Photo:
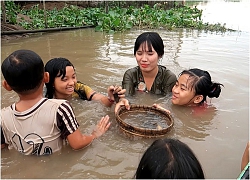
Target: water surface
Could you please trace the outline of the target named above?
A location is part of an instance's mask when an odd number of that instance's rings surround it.
[[[193,150],[202,164],[206,178],[214,178],[235,179],[239,174],[242,155],[249,137],[249,34],[243,27],[243,31],[220,33],[202,32],[194,30],[165,31],[161,30],[156,30],[164,40],[165,52],[160,64],[164,65],[177,75],[183,70],[189,68],[200,68],[209,71],[214,81],[222,83],[224,87],[219,98],[208,99],[209,108],[200,111],[186,107],[171,106],[170,96],[162,97],[148,94],[140,93],[134,98],[134,103],[148,105],[158,103],[171,110],[174,120],[174,128],[165,136],[179,139],[189,145]],[[72,150],[69,146],[65,146],[62,150],[50,156],[42,157],[24,156],[13,150],[1,150],[1,178],[49,178],[70,179],[77,178],[81,179],[96,178],[132,178],[143,153],[154,139],[136,138],[127,137],[118,129],[114,114],[114,107],[108,108],[97,102],[88,102],[80,100],[73,100],[72,104],[82,133],[90,133],[96,123],[102,116],[109,114],[112,124],[108,132],[86,148],[78,151]],[[147,30],[133,30],[123,33],[118,33],[111,35],[95,31],[91,29],[82,29],[78,30],[39,34],[28,38],[3,42],[1,48],[1,59],[5,58],[12,52],[18,49],[30,49],[38,53],[46,63],[50,59],[56,57],[66,57],[76,66],[77,78],[99,92],[106,94],[106,90],[109,85],[121,83],[124,72],[129,68],[136,66],[136,61],[133,55],[133,47],[136,36]],[[1,87],[1,107],[7,107],[18,99],[13,92],[8,92]],[[235,7],[243,2],[229,3]]]

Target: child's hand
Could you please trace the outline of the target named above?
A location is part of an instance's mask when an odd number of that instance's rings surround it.
[[[118,110],[121,106],[125,106],[128,111],[130,108],[129,101],[127,99],[123,98],[121,99],[120,100],[116,105],[115,108],[115,114],[116,114]]]
[[[165,111],[170,114],[171,112],[168,110],[164,108],[158,104],[153,104],[153,107],[160,109],[164,111]]]
[[[109,117],[107,114],[106,116],[101,118],[101,119],[96,126],[92,133],[93,136],[94,134],[95,138],[101,137],[100,136],[102,135],[107,131],[110,126],[111,123],[109,121]]]
[[[124,98],[125,96],[126,89],[122,89],[122,88],[121,86],[113,85],[109,87],[107,91],[108,91],[108,98],[109,96],[110,100],[115,101],[118,103],[119,102],[119,98]]]

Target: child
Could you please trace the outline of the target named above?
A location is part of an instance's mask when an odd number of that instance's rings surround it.
[[[193,69],[185,70],[180,73],[179,78],[176,82],[176,83],[172,89],[172,104],[176,105],[187,106],[199,106],[206,105],[206,97],[212,98],[214,97],[218,98],[221,92],[221,88],[222,84],[213,82],[212,83],[210,74],[206,71],[199,69],[195,68]],[[153,105],[154,107],[165,109],[160,106],[161,105],[156,104]]]
[[[45,97],[49,98],[61,99],[65,99],[69,100],[72,97],[78,97],[84,100],[88,100],[89,101],[94,100],[98,100],[102,102],[105,106],[111,106],[115,101],[118,102],[120,98],[124,98],[125,97],[124,93],[127,91],[118,86],[110,86],[107,91],[109,96],[105,96],[92,90],[90,87],[79,81],[77,81],[75,69],[73,65],[68,59],[64,58],[53,58],[46,63],[45,68],[45,72],[49,72],[50,78],[49,82],[45,83],[47,89]]]
[[[176,139],[164,138],[166,139],[159,139],[154,141],[151,145],[145,152],[142,157],[136,171],[135,178],[138,179],[204,179],[204,174],[200,163],[191,149],[184,143]]]
[[[7,143],[9,148],[13,148],[26,155],[34,154],[35,155],[46,155],[51,154],[61,149],[63,144],[63,140],[66,139],[72,148],[77,150],[85,147],[91,143],[94,139],[99,137],[107,131],[110,125],[109,116],[102,117],[99,123],[90,135],[85,135],[81,134],[78,123],[72,108],[69,103],[65,100],[51,99],[43,98],[43,85],[49,81],[49,74],[44,71],[44,65],[42,59],[35,52],[28,50],[17,50],[8,56],[3,62],[1,68],[4,78],[2,85],[8,91],[14,90],[19,95],[19,101],[8,107],[1,110],[1,148]]]
[[[145,32],[138,36],[135,42],[134,49],[134,55],[136,59],[138,66],[127,70],[123,77],[122,86],[126,91],[126,95],[134,95],[136,91],[147,92],[160,95],[166,95],[170,93],[177,79],[175,74],[168,69],[164,66],[158,65],[159,60],[163,57],[164,53],[164,46],[163,41],[159,34],[155,32]]]

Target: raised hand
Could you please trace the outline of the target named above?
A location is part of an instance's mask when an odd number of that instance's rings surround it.
[[[94,134],[95,138],[101,137],[100,136],[102,135],[107,131],[110,126],[111,123],[109,121],[109,117],[107,114],[106,116],[101,118],[101,119],[96,126],[92,133],[93,136]]]

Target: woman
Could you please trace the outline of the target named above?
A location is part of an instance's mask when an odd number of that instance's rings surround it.
[[[45,71],[49,73],[50,78],[48,83],[45,84],[47,89],[45,97],[49,98],[62,99],[66,99],[68,100],[73,97],[78,97],[84,100],[88,100],[89,101],[94,100],[98,100],[102,102],[106,106],[110,106],[116,101],[118,102],[120,97],[124,100],[126,90],[118,86],[110,86],[107,90],[108,96],[105,96],[92,90],[89,86],[79,81],[77,81],[75,69],[72,63],[68,59],[64,58],[55,58],[48,61],[45,66]]]
[[[159,60],[163,57],[164,53],[164,45],[162,40],[158,33],[154,32],[145,32],[138,36],[135,42],[134,49],[134,55],[138,64],[138,66],[127,70],[123,77],[122,86],[126,91],[126,95],[134,95],[136,91],[151,92],[149,93],[164,95],[170,93],[177,79],[174,73],[173,73],[165,67],[158,64]]]
[[[191,149],[184,143],[176,139],[165,138],[167,139],[161,139],[155,140],[147,150],[146,150],[141,159],[135,174],[135,179],[204,179],[204,174],[200,163]]]

